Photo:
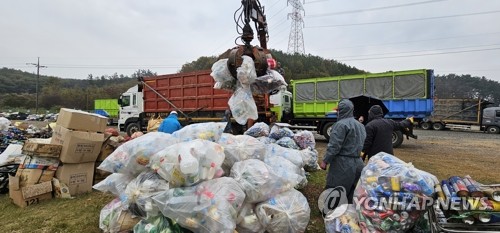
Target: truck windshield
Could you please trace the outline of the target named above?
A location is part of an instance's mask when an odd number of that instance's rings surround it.
[[[130,106],[130,96],[122,96],[121,100],[121,104],[122,108],[124,106]]]

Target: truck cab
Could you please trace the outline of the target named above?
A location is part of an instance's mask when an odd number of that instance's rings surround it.
[[[119,114],[118,127],[120,131],[124,131],[128,133],[132,133],[136,131],[140,131],[141,127],[139,123],[140,119],[140,115],[143,111],[143,93],[139,90],[139,86],[137,85],[132,87],[122,94],[119,99],[118,102],[120,106]]]
[[[488,107],[483,110],[482,124],[486,132],[494,134],[500,133],[500,107]]]

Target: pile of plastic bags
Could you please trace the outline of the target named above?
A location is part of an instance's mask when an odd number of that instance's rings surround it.
[[[285,89],[287,85],[286,81],[281,74],[274,70],[268,69],[266,74],[258,77],[255,70],[255,65],[253,59],[250,57],[245,55],[241,57],[243,60],[241,66],[237,68],[237,76],[235,79],[231,74],[227,65],[227,59],[222,59],[213,64],[211,76],[214,78],[215,82],[214,89],[224,89],[232,91],[233,94],[228,103],[233,116],[238,123],[242,125],[246,124],[247,120],[250,119],[257,120],[258,116],[257,107],[254,100],[253,95],[266,94],[276,90]]]
[[[262,138],[269,138],[270,132],[269,126],[263,123],[256,124],[243,135],[234,135],[223,133],[224,123],[202,123],[189,125],[173,134],[152,132],[131,140],[121,145],[101,163],[98,169],[114,173],[93,187],[97,190],[113,193],[117,198],[102,209],[100,219],[100,228],[106,232],[116,232],[123,229],[123,223],[134,223],[133,229],[139,232],[159,232],[147,229],[177,232],[185,229],[195,232],[259,232],[304,232],[309,221],[310,211],[307,200],[296,188],[304,187],[307,183],[305,165],[314,163],[317,168],[317,152],[314,148],[314,137],[304,139],[301,132],[297,138],[302,138],[296,143],[293,132],[279,135],[287,137],[297,145],[297,149],[286,148],[271,142],[267,144],[261,141]],[[125,221],[126,217],[134,220]]]

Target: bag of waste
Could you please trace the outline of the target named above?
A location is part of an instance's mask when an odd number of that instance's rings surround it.
[[[122,201],[128,204],[128,210],[134,215],[142,217],[155,216],[159,214],[159,210],[153,202],[152,197],[156,195],[169,189],[169,185],[167,181],[161,178],[157,173],[150,171],[145,171],[140,174],[134,179],[128,183],[124,192],[121,196],[123,196]]]
[[[208,232],[212,233],[225,232],[233,232],[236,227],[237,216],[243,204],[245,198],[245,194],[236,180],[229,177],[223,177],[202,182],[194,186],[189,187],[173,188],[152,198],[160,209],[163,215],[171,219],[183,227],[195,232]]]
[[[187,230],[183,228],[178,224],[174,222],[168,218],[162,215],[157,215],[159,216],[156,216],[145,219],[140,220],[134,227],[133,230],[134,233],[185,233]]]
[[[218,141],[227,123],[225,122],[208,122],[204,123],[197,123],[188,125],[177,131],[171,134],[181,142],[185,142],[197,139],[210,140],[208,141],[216,142]]]
[[[9,127],[11,125],[11,121],[4,117],[0,117],[0,131],[6,131]]]
[[[212,70],[211,74],[210,74],[213,78],[215,82],[214,89],[220,89],[233,90],[236,84],[237,79],[232,76],[228,68],[227,63],[228,59],[221,59],[219,60],[213,64],[211,70]]]
[[[276,141],[276,145],[277,144],[283,147],[292,149],[297,150],[301,149],[299,147],[293,139],[288,137],[284,137]]]
[[[147,171],[146,165],[148,165],[151,156],[157,152],[173,144],[177,143],[177,138],[173,137],[172,135],[159,132],[152,132],[127,142],[115,149],[100,165],[97,169],[113,173],[122,173],[134,177],[143,171]]]
[[[275,90],[286,90],[287,84],[285,80],[281,74],[274,70],[269,70],[268,69],[267,74],[260,76],[256,78],[254,83],[251,85],[252,91],[255,94],[267,94]]]
[[[109,192],[118,197],[122,196],[125,192],[125,190],[130,181],[134,179],[134,178],[129,176],[129,175],[118,173],[112,173],[112,174],[108,176],[103,180],[97,184],[93,185],[93,189],[95,189],[104,193]]]
[[[301,168],[304,166],[304,162],[302,159],[301,151],[293,149],[283,147],[279,145],[275,144],[269,144],[267,147],[266,156],[270,157],[275,156],[279,156],[283,157],[291,162],[297,166]]]
[[[302,131],[296,132],[293,137],[294,140],[300,148],[301,149],[305,149],[309,147],[314,149],[315,147],[315,139],[313,134],[311,131],[303,130]]]
[[[312,172],[317,171],[321,169],[318,163],[318,151],[310,147],[302,150],[300,150],[300,154],[302,157],[303,162],[305,171],[310,172]]]
[[[250,85],[254,83],[257,76],[253,59],[249,56],[243,55],[242,58],[243,59],[242,63],[237,69],[237,78],[242,87],[246,89],[250,90]]]
[[[406,163],[392,155],[381,152],[371,158],[366,166],[363,168],[361,176],[355,191],[355,197],[361,208],[358,212],[359,224],[362,231],[379,231],[383,232],[396,231],[406,231],[412,228],[417,220],[424,214],[429,207],[428,203],[432,203],[435,187],[439,182],[435,176],[417,169],[411,164]]]
[[[343,211],[335,211],[335,210],[328,212],[324,220],[325,228],[325,233],[342,233],[346,232],[357,233],[362,233],[358,223],[357,214],[356,210],[355,205],[351,204],[344,204],[336,208]]]
[[[256,159],[248,159],[234,164],[231,170],[230,176],[232,177],[240,184],[246,195],[246,203],[258,203],[266,200],[274,196],[279,193],[292,189],[296,184],[296,182],[290,183],[290,181],[283,178],[275,172],[273,168],[261,161]]]
[[[268,125],[266,123],[262,122],[257,122],[259,123],[256,123],[252,126],[246,131],[245,130],[244,134],[247,135],[257,138],[262,136],[266,136],[266,138],[269,134],[270,129]]]
[[[224,160],[225,156],[223,147],[221,145],[211,141],[199,139],[194,139],[196,140],[178,143],[168,147],[158,152],[152,156],[149,167],[159,174],[164,179],[169,182],[170,187],[190,186],[204,180],[208,180],[222,176],[223,172],[221,166]]]
[[[157,117],[151,116],[150,120],[148,121],[147,132],[157,132],[163,120],[160,116]]]
[[[256,214],[254,210],[255,208],[255,204],[245,203],[244,202],[243,206],[238,214],[236,231],[239,233],[264,233],[265,229],[264,228],[260,223]]]
[[[269,137],[274,139],[277,140],[278,140],[284,137],[288,137],[293,138],[294,134],[289,128],[284,127],[280,127],[276,125],[275,125],[271,128],[270,132]]]
[[[266,145],[255,138],[247,135],[235,135],[223,133],[218,143],[224,148],[225,158],[222,167],[225,173],[225,174],[229,174],[230,171],[235,162],[237,162],[249,159],[256,159],[263,160],[266,152]]]
[[[264,227],[266,231],[271,233],[286,232],[304,232],[309,222],[310,216],[310,209],[306,197],[300,192],[294,189],[292,189],[286,192],[278,194],[264,202],[257,204],[256,211],[259,221]]]
[[[257,139],[265,144],[271,144],[276,142],[276,140],[272,138],[265,136],[260,136],[262,137],[258,137]]]
[[[126,211],[126,204],[122,203],[118,198],[116,198],[102,208],[100,213],[99,220],[99,225],[100,229],[107,233],[116,233],[130,230],[139,222],[139,218],[131,215],[130,213]]]
[[[297,166],[288,160],[280,156],[269,156],[264,159],[265,163],[270,166],[277,175],[283,179],[288,183],[298,189],[304,188],[307,184],[307,180],[304,169]]]
[[[245,125],[249,119],[257,120],[258,114],[257,107],[250,89],[243,87],[237,87],[236,91],[234,91],[233,95],[229,98],[228,104],[231,110],[233,116],[237,123],[241,125]]]

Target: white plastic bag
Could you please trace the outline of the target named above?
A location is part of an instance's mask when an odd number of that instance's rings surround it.
[[[309,147],[314,149],[315,147],[315,139],[313,133],[310,131],[305,130],[297,132],[296,132],[293,137],[294,140],[300,148],[300,149],[304,149],[309,148]]]
[[[257,138],[262,136],[266,136],[266,138],[269,134],[270,129],[268,125],[266,123],[262,122],[257,122],[259,123],[256,123],[252,126],[246,131],[245,130],[244,134],[247,135]]]
[[[0,131],[3,131],[8,129],[11,123],[9,119],[8,121],[8,119],[4,117],[0,117]]]
[[[286,89],[287,85],[287,84],[285,80],[281,74],[274,70],[268,70],[266,74],[261,76],[257,77],[254,83],[251,85],[252,91],[255,94],[267,94],[275,90],[277,90]]]
[[[223,173],[221,166],[225,157],[223,147],[220,145],[211,141],[199,139],[196,139],[191,141],[183,142],[170,146],[152,156],[149,167],[158,173],[161,177],[169,182],[170,187],[190,186],[202,181],[220,177]],[[184,168],[180,166],[184,164]]]
[[[212,76],[215,81],[214,89],[220,89],[233,90],[235,86],[236,82],[236,80],[231,74],[228,68],[227,63],[228,59],[221,59],[219,60],[213,64],[211,69],[212,71],[210,75]]]
[[[263,160],[265,156],[266,150],[266,145],[255,138],[247,135],[235,135],[223,133],[218,143],[224,148],[225,157],[224,162],[222,167],[227,175],[236,161],[237,162],[249,159],[256,159]]]
[[[104,231],[102,232],[111,233],[116,233],[120,231],[121,225],[118,220],[123,213],[126,209],[126,205],[123,203],[117,198],[112,200],[112,201],[102,208],[100,213],[99,220],[99,228]]]
[[[257,107],[252,94],[249,88],[238,87],[229,100],[228,104],[231,110],[232,114],[236,121],[241,125],[245,125],[248,119],[256,120],[258,118],[258,114]]]
[[[243,55],[242,58],[243,60],[241,65],[237,69],[237,78],[240,84],[247,89],[250,90],[250,85],[255,82],[255,80],[257,77],[255,66],[253,59],[249,56]]]
[[[123,196],[122,201],[128,204],[128,208],[131,213],[137,216],[143,217],[154,216],[159,215],[159,210],[156,205],[153,204],[152,197],[160,193],[168,190],[169,188],[168,182],[161,178],[157,173],[150,171],[140,173],[136,178],[129,182],[122,196]]]
[[[357,216],[358,214],[354,204],[343,204],[335,209],[344,210],[346,211],[342,213],[339,211],[329,211],[324,220],[325,228],[326,233],[341,233],[348,232],[357,233],[361,233],[361,230],[359,226]]]
[[[289,128],[284,127],[280,127],[276,125],[275,124],[272,128],[271,126],[269,137],[274,139],[277,140],[278,140],[284,137],[288,137],[293,138],[294,134]]]
[[[283,179],[288,183],[299,189],[305,187],[307,184],[307,180],[304,169],[297,166],[288,160],[282,157],[278,156],[270,156],[265,158],[264,162],[271,167],[276,174]]]
[[[302,160],[301,152],[298,150],[287,148],[281,146],[276,144],[269,144],[267,148],[266,155],[267,156],[269,157],[274,156],[279,156],[283,157],[291,162],[297,166],[301,168],[303,167],[304,163],[303,158]]]
[[[245,192],[246,196],[246,203],[256,203],[264,201],[282,192],[292,189],[296,184],[295,182],[291,183],[286,179],[283,178],[275,172],[273,168],[261,161],[256,159],[251,159],[238,162],[236,162],[232,168],[230,176],[234,178],[241,186]]]
[[[128,175],[119,173],[113,173],[100,182],[94,185],[93,184],[93,189],[95,189],[102,192],[109,192],[113,194],[118,197],[119,197],[124,194],[126,188],[129,183],[133,178]]]
[[[264,233],[265,229],[264,228],[260,223],[256,214],[254,210],[255,206],[254,204],[246,203],[245,202],[239,213],[238,214],[236,231],[239,233]]]
[[[197,123],[188,125],[177,131],[171,134],[181,142],[185,142],[197,139],[210,140],[208,141],[216,142],[218,141],[227,123],[225,122],[208,122],[204,123]]]
[[[151,156],[157,152],[173,144],[177,143],[177,139],[171,135],[159,132],[151,132],[125,143],[120,146],[103,161],[97,169],[113,173],[120,173],[127,174],[134,177],[143,171],[147,170],[146,166],[149,162]]]
[[[300,151],[300,156],[301,154],[304,163],[304,167],[305,171],[312,172],[316,171],[321,169],[318,163],[318,151],[309,147]]]
[[[300,192],[294,189],[283,193],[281,193],[270,199],[257,205],[256,212],[261,223],[265,228],[267,232],[273,233],[290,232],[304,232],[308,224],[310,217],[310,209],[306,197]]]
[[[199,232],[203,233],[208,232],[212,233],[227,232],[233,232],[236,226],[237,215],[243,204],[245,195],[239,184],[234,179],[227,177],[222,177],[216,179],[205,181],[195,186],[179,188],[174,188],[153,197],[153,199],[160,209],[164,216],[168,217],[182,226],[194,232]]]

